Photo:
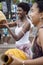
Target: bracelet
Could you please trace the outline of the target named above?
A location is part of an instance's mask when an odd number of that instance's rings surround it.
[[[23,65],[25,65],[24,62],[23,60]]]

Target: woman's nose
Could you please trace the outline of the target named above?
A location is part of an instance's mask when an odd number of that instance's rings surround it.
[[[28,17],[29,15],[30,20],[32,20],[32,15],[29,11]]]

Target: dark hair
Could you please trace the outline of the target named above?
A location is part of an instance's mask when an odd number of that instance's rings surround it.
[[[29,4],[24,2],[22,2],[18,4],[18,7],[21,7],[25,12],[26,10],[26,14],[28,14],[28,12],[30,9]]]
[[[36,0],[34,1],[38,4],[39,12],[43,12],[43,0]]]
[[[35,2],[42,1],[43,1],[43,0],[35,0]]]

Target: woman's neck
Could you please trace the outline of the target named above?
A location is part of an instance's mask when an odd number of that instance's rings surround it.
[[[37,28],[41,28],[39,27],[43,26],[43,22],[39,22],[37,26]]]
[[[24,16],[19,19],[23,22],[25,19],[26,21],[26,16]]]

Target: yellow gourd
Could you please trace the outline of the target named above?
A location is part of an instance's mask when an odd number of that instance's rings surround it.
[[[6,18],[3,12],[1,10],[0,13],[0,24],[2,24],[6,22]]]
[[[10,54],[22,60],[26,60],[27,58],[26,54],[21,50],[17,49],[10,49],[6,51],[5,54],[6,55]]]

